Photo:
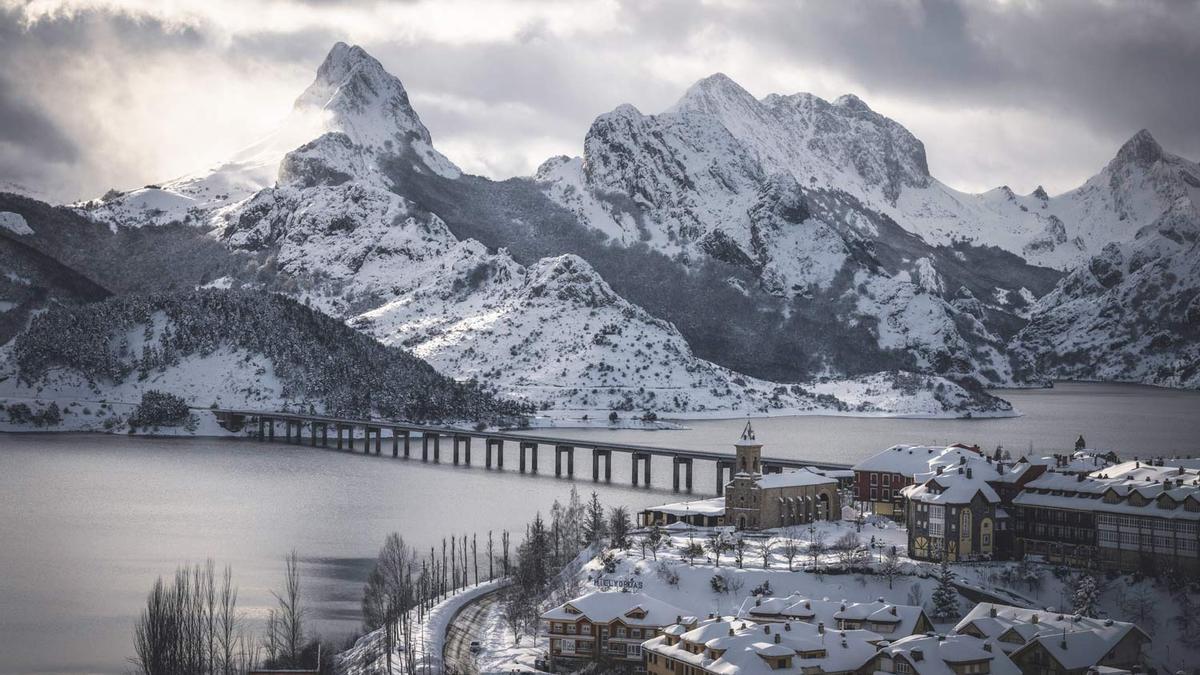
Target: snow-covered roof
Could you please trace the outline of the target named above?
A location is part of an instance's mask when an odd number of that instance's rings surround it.
[[[881,598],[871,602],[854,602],[811,599],[799,594],[787,596],[751,596],[744,601],[737,616],[764,621],[776,621],[791,620],[815,625],[823,623],[829,627],[839,627],[838,621],[863,622],[862,628],[878,633],[883,637],[909,635],[915,632],[924,613],[921,607],[887,603]],[[878,630],[887,625],[889,630]]]
[[[955,627],[955,633],[976,632],[988,639],[998,639],[997,644],[1008,653],[1014,653],[1030,642],[1044,638],[1057,642],[1052,652],[1062,651],[1060,642],[1065,634],[1068,638],[1067,651],[1072,662],[1082,665],[1070,665],[1063,660],[1064,667],[1076,668],[1094,665],[1133,630],[1150,639],[1135,624],[1042,610],[1036,610],[993,603],[978,603]],[[1013,636],[1020,637],[1020,642],[1011,641]]]
[[[725,510],[725,501],[724,496],[710,499],[679,502],[650,507],[644,510],[659,512],[679,516],[697,515],[716,516],[723,515]]]
[[[853,672],[865,665],[877,652],[872,643],[880,638],[875,634],[860,630],[841,631],[819,627],[806,623],[761,624],[751,621],[716,618],[702,622],[693,630],[683,634],[677,644],[671,645],[665,634],[643,643],[643,649],[721,675],[766,675],[774,672],[768,659],[791,658],[794,672],[810,668],[820,668],[820,672]],[[700,654],[693,653],[687,647],[704,646]]]
[[[966,462],[961,464],[947,468],[940,473],[921,474],[917,476],[915,483],[903,489],[900,493],[909,500],[935,504],[966,504],[972,501],[977,493],[981,493],[988,502],[998,504],[1001,498],[988,483],[993,477],[1003,475],[990,473],[981,466],[982,462]]]
[[[542,614],[542,620],[559,621],[574,621],[585,618],[595,623],[609,623],[619,618],[625,625],[659,627],[679,623],[683,617],[689,617],[686,611],[643,593],[627,593],[616,591],[609,592],[595,591],[562,604]]]
[[[1107,467],[1112,464],[1098,451],[1086,449],[1082,449],[1069,454],[1059,454],[1034,458],[1030,457],[1022,458],[1027,462],[1038,465],[1046,466],[1049,471],[1064,473],[1086,473]]]
[[[1186,502],[1200,503],[1200,471],[1177,466],[1157,466],[1130,461],[1084,475],[1048,473],[1026,484],[1023,491],[1013,499],[1015,505],[1147,515],[1164,518],[1191,520],[1200,520],[1200,511],[1187,509]],[[1136,491],[1148,503],[1141,506],[1131,503],[1127,498]],[[1115,493],[1121,501],[1107,502],[1102,498],[1109,492]],[[1157,502],[1164,494],[1169,499]]]
[[[893,658],[902,657],[912,665],[913,671],[919,675],[956,675],[955,665],[987,661],[990,665],[986,671],[994,675],[1019,675],[1020,670],[994,643],[968,635],[951,635],[943,636],[925,635],[909,636],[896,641],[880,649],[880,653]]]
[[[757,479],[757,486],[761,489],[766,489],[830,484],[836,487],[836,479],[805,468],[797,470],[766,474]]]
[[[907,476],[930,471],[938,465],[948,465],[958,463],[961,457],[980,457],[979,452],[960,446],[943,447],[919,445],[895,445],[853,466],[853,471],[869,471],[901,474]]]

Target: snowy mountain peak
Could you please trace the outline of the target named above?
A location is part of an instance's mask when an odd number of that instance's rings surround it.
[[[386,70],[380,62],[360,47],[337,42],[319,67],[313,83],[296,99],[295,108],[298,113],[315,110],[325,114],[324,130],[344,133],[355,146],[400,155],[411,149],[425,166],[435,172],[448,177],[457,177],[461,173],[450,161],[433,149],[431,135],[412,106],[402,82]]]
[[[833,104],[836,106],[859,112],[873,112],[869,106],[860,98],[853,94],[844,94],[836,99]]]
[[[760,104],[752,95],[727,75],[718,72],[698,81],[689,88],[669,112],[700,112],[720,115],[724,111],[732,109],[754,109]]]
[[[1163,159],[1164,153],[1161,146],[1146,129],[1141,129],[1121,147],[1113,161],[1114,166],[1136,165],[1145,168],[1150,168],[1154,163]]]

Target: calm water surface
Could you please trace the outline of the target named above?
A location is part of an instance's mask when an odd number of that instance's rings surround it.
[[[218,565],[232,564],[244,607],[261,616],[280,580],[283,556],[293,547],[302,555],[307,597],[317,629],[328,635],[345,634],[358,627],[358,598],[370,559],[388,531],[398,531],[421,548],[439,542],[443,534],[517,530],[538,510],[545,512],[556,498],[565,500],[573,482],[553,478],[553,451],[543,449],[540,477],[465,468],[246,441],[153,439],[92,435],[0,435],[0,673],[127,673],[134,619],[155,576],[171,574],[178,564],[214,558]],[[754,422],[766,455],[853,462],[895,442],[977,442],[989,448],[1001,443],[1015,452],[1055,450],[1070,446],[1079,432],[1094,446],[1143,455],[1200,454],[1200,394],[1131,386],[1062,385],[1052,390],[1003,392],[1026,414],[1021,418],[965,421],[903,420],[814,417],[761,419]],[[676,447],[729,451],[742,421],[689,422],[691,429],[671,432],[562,430],[564,436],[591,436]],[[656,459],[653,489],[629,487],[629,464],[619,455],[614,459],[613,484],[597,488],[606,504],[622,503],[635,508],[670,500],[670,462]],[[705,497],[713,490],[713,476],[708,466],[697,465],[696,488]],[[581,450],[575,462],[580,477],[590,478],[590,456]],[[594,485],[586,480],[575,483],[585,495]],[[515,452],[510,447],[506,465],[515,466]]]

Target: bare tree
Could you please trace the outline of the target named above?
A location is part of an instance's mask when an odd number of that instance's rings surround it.
[[[488,573],[488,580],[490,581],[494,580],[494,571],[495,549],[494,544],[493,533],[490,529],[488,532],[487,551]]]
[[[796,531],[791,528],[785,531],[783,540],[779,548],[781,554],[787,560],[789,572],[794,570],[794,561],[800,554],[802,550]]]
[[[827,549],[825,542],[825,536],[824,532],[818,532],[813,534],[807,549],[807,552],[811,559],[812,568],[816,569],[819,565],[821,556]]]
[[[223,675],[230,675],[239,671],[238,662],[238,653],[240,649],[241,619],[237,612],[237,588],[232,585],[232,568],[227,565],[224,570],[217,613],[217,641],[220,657],[220,668],[219,672]]]
[[[276,616],[275,628],[278,633],[278,638],[275,642],[279,650],[279,658],[291,667],[300,666],[299,661],[304,644],[304,619],[306,611],[301,602],[301,581],[297,551],[293,549],[285,560],[285,579],[282,593],[272,592],[277,602],[277,609],[273,611]]]
[[[888,550],[884,556],[879,568],[880,574],[888,580],[889,589],[893,588],[894,579],[900,574],[901,569],[901,565],[897,547],[893,545]]]
[[[776,544],[772,538],[764,538],[758,542],[755,551],[761,561],[762,566],[764,570],[769,569],[770,557]]]

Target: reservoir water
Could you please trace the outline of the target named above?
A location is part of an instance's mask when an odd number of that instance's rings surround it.
[[[587,451],[576,456],[577,482],[553,478],[553,449],[542,448],[540,476],[518,475],[513,447],[503,472],[402,460],[240,440],[139,438],[80,434],[0,435],[0,673],[121,673],[131,671],[132,626],[155,576],[171,574],[177,565],[209,559],[232,566],[242,606],[261,618],[282,578],[282,558],[294,547],[300,556],[312,625],[326,635],[346,635],[359,625],[358,601],[370,560],[387,533],[395,530],[423,550],[448,534],[479,533],[481,544],[488,530],[523,530],[524,523],[577,486],[584,496],[595,488],[604,502],[637,508],[673,500],[669,460],[655,460],[652,489],[630,487],[628,461],[616,455],[611,485],[592,485]],[[767,418],[754,421],[765,454],[851,463],[894,443],[976,442],[989,449],[1002,444],[1014,454],[1067,449],[1081,432],[1092,446],[1140,456],[1200,454],[1200,394],[1133,386],[1072,383],[1051,389],[1001,392],[1025,413],[1023,417],[985,420],[934,420],[828,417]],[[573,437],[601,434],[612,440],[730,452],[743,420],[689,422],[687,430],[663,432],[581,429],[554,432]],[[697,465],[697,497],[713,491],[711,466]]]

